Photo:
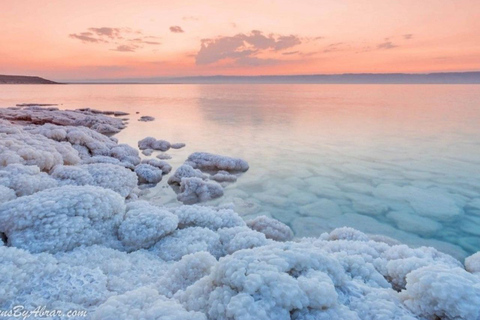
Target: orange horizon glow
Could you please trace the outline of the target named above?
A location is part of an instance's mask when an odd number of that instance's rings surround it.
[[[45,1],[29,0],[0,0],[0,74],[35,75],[55,80],[69,80],[211,75],[268,75],[401,72],[416,73],[480,70],[480,0],[399,0],[395,1],[375,0],[288,0],[200,1],[179,0],[175,1],[143,0],[132,1],[54,0]]]

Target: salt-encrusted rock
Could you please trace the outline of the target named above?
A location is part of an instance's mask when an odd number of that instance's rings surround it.
[[[199,202],[203,202],[217,198],[223,196],[223,189],[221,185],[213,181],[207,182],[199,178],[182,178],[180,185],[180,192],[177,196],[177,199],[185,204],[194,204]]]
[[[85,310],[89,313],[92,307],[105,300],[110,294],[108,289],[107,278],[98,268],[87,268],[79,264],[72,266],[60,263],[50,254],[33,254],[18,248],[0,246],[0,271],[3,287],[0,296],[0,310],[11,310],[18,305],[22,305],[27,310],[34,310],[39,305],[46,306],[48,310],[57,309],[72,308],[78,310]]]
[[[159,208],[151,205],[145,201],[137,201],[128,203],[124,221],[121,224],[118,231],[118,236],[127,251],[131,251],[138,250],[142,248],[148,248],[154,245],[159,240],[166,235],[173,232],[177,228],[178,222],[177,216],[164,209]]]
[[[408,274],[406,289],[399,294],[404,304],[417,316],[429,319],[480,319],[480,282],[478,277],[467,272],[461,268],[451,268],[439,265],[434,266],[427,266],[418,269]]]
[[[179,260],[185,255],[202,251],[206,251],[218,258],[223,255],[223,250],[219,235],[210,229],[198,227],[190,227],[192,228],[179,229],[172,233],[172,234],[162,238],[158,243],[149,250],[157,255],[162,259],[166,261]]]
[[[186,144],[184,143],[173,143],[172,145],[171,143],[171,148],[174,149],[180,149],[186,146]]]
[[[145,159],[140,163],[143,163],[148,164],[157,168],[161,169],[163,174],[168,174],[172,169],[171,165],[164,161],[159,160],[155,159]]]
[[[167,160],[172,159],[172,156],[168,155],[170,154],[161,153],[157,155],[156,154],[156,158],[157,158],[161,160]]]
[[[245,226],[237,226],[239,227],[227,228],[223,228],[218,230],[218,234],[222,245],[222,255],[227,255],[232,254],[237,251],[244,249],[251,249],[256,247],[265,246],[273,241],[266,239],[265,234],[252,230]]]
[[[0,185],[8,188],[15,192],[13,194],[19,197],[33,194],[40,191],[58,186],[58,182],[54,179],[44,172],[41,172],[38,166],[27,166],[20,164],[11,164],[5,167],[0,167]]]
[[[158,168],[148,164],[140,164],[135,167],[135,173],[137,174],[139,183],[154,184],[155,184],[161,181],[163,173],[161,169]]]
[[[259,216],[251,220],[247,221],[247,226],[256,231],[263,233],[267,238],[278,241],[288,241],[293,239],[293,234],[292,230],[288,226],[277,220],[268,217],[263,215],[264,216]]]
[[[135,173],[121,166],[104,163],[96,163],[77,166],[57,166],[52,170],[51,175],[54,178],[62,185],[76,185],[80,186],[85,185],[99,186],[105,188],[110,189],[125,197],[130,195],[137,185],[138,179]]]
[[[158,140],[152,137],[146,137],[138,142],[138,146],[140,150],[150,149],[162,151],[163,152],[168,150],[171,146],[169,142],[164,140]]]
[[[119,111],[115,111],[113,112],[114,116],[120,117],[118,116],[126,116],[130,114],[127,112]]]
[[[4,202],[6,202],[12,200],[16,198],[16,194],[15,191],[9,188],[2,185],[0,185],[0,204]]]
[[[37,125],[42,125],[48,123],[64,126],[82,126],[87,127],[104,134],[108,134],[117,133],[125,127],[125,126],[121,120],[98,114],[94,116],[92,112],[75,111],[47,109],[34,107],[19,110],[5,109],[0,109],[0,118],[12,121],[20,121],[23,123],[29,123]]]
[[[154,284],[166,275],[166,272],[170,266],[151,252],[144,250],[140,250],[128,253],[124,251],[117,250],[100,245],[87,246],[89,247],[82,246],[68,252],[60,252],[55,254],[58,263],[67,266],[82,266],[94,270],[100,270],[106,278],[108,284],[109,296],[116,294],[122,294],[128,291],[145,286]],[[107,297],[102,300],[99,300],[95,306],[104,302]]]
[[[28,250],[33,253],[42,252],[51,252],[68,251],[81,245],[103,244],[112,247],[119,247],[116,232],[118,227],[123,219],[125,209],[124,200],[118,193],[103,188],[91,186],[64,186],[38,192],[32,195],[18,198],[0,205],[0,229],[8,238],[8,245]]]
[[[203,180],[207,180],[208,176],[197,169],[195,169],[189,165],[184,164],[177,168],[177,169],[173,175],[168,179],[168,184],[173,184],[180,185],[182,178],[198,178]]]
[[[0,122],[0,166],[5,166],[17,163],[27,165],[36,165],[43,171],[47,171],[56,165],[61,164],[76,164],[80,162],[78,152],[68,144],[55,141],[38,134],[33,134],[25,131],[19,127],[13,127],[10,125],[2,125]]]
[[[92,316],[92,320],[119,320],[142,319],[171,320],[175,319],[196,320],[208,320],[204,314],[196,312],[190,312],[186,310],[175,300],[171,300],[161,295],[154,289],[144,287],[126,293],[122,295],[114,296],[110,298],[96,310]]]
[[[25,127],[25,131],[42,135],[46,137],[52,137],[53,134],[56,141],[68,142],[76,151],[84,163],[93,163],[92,157],[110,157],[119,160],[122,165],[126,167],[131,168],[140,163],[140,158],[137,150],[125,144],[117,144],[117,142],[106,136],[88,128],[70,126],[62,127],[49,124],[41,126],[29,127]],[[111,163],[103,160],[102,163]],[[65,132],[65,135],[58,132]]]
[[[229,173],[230,172],[224,171],[222,170],[211,176],[210,175],[210,179],[220,183],[229,183],[236,182],[237,180],[237,176]]]
[[[186,205],[173,209],[173,213],[179,218],[179,228],[185,228],[194,226],[208,228],[212,230],[217,230],[221,228],[229,228],[239,226],[245,226],[245,223],[241,217],[231,209],[219,209],[211,207],[195,205]]]
[[[179,262],[174,263],[166,273],[164,277],[157,282],[156,287],[159,291],[161,293],[170,298],[177,292],[180,290],[184,290],[189,286],[210,273],[211,268],[217,263],[216,258],[207,252],[201,251],[195,253],[184,255]]]
[[[195,152],[188,157],[186,164],[190,164],[193,168],[197,168],[203,171],[219,171],[221,170],[229,172],[243,172],[247,171],[249,167],[247,162],[245,160],[238,158],[233,158],[225,156],[217,155],[204,152]]]
[[[141,116],[138,120],[138,121],[147,122],[154,121],[155,119],[154,117],[150,116]]]
[[[144,149],[143,151],[142,149],[142,154],[146,155],[144,156],[148,156],[153,155],[151,154],[155,151],[152,149]]]
[[[475,273],[480,273],[480,251],[470,256],[465,259],[465,268],[468,272]]]

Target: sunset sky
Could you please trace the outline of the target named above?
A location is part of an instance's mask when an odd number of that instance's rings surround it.
[[[104,1],[100,0],[0,0],[0,74],[36,75],[55,80],[101,79],[139,77],[213,75],[262,75],[372,72],[376,73],[399,72],[480,71],[480,0],[279,0],[205,1],[169,0]]]

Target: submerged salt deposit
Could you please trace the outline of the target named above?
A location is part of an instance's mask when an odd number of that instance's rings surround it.
[[[29,124],[22,126],[0,121],[0,278],[2,282],[0,310],[8,310],[19,304],[31,310],[40,305],[62,310],[87,310],[89,319],[242,319],[480,319],[480,261],[478,253],[460,261],[431,247],[412,248],[388,238],[367,234],[351,228],[341,227],[342,203],[328,200],[313,202],[311,193],[297,194],[288,185],[322,181],[297,178],[275,188],[276,194],[258,192],[258,197],[278,206],[295,199],[303,218],[293,224],[309,229],[317,220],[307,220],[319,214],[339,227],[312,238],[294,238],[290,226],[264,215],[246,221],[228,205],[214,206],[187,205],[161,206],[139,199],[138,180],[155,180],[172,169],[168,163],[155,159],[141,160],[137,150],[84,126],[44,124]],[[179,185],[186,199],[227,192],[214,178],[230,183],[226,177],[246,171],[249,167],[244,160],[203,153],[194,153],[169,178],[170,183]],[[407,187],[399,193],[409,199],[408,204],[422,210],[424,219],[433,219],[432,210],[416,197],[413,189]],[[382,215],[387,211],[371,196],[367,199],[358,197],[351,200],[363,210]],[[396,197],[397,188],[386,185],[371,191],[379,197]],[[429,202],[439,202],[437,210],[452,204],[429,193],[421,193]],[[459,214],[455,210],[440,211],[442,224]],[[365,185],[358,184],[348,187],[352,190],[370,189]],[[248,196],[231,190],[236,197],[247,202]],[[390,213],[400,223],[403,216]],[[332,192],[330,188],[320,188],[318,192]],[[372,232],[378,225],[372,222]]]

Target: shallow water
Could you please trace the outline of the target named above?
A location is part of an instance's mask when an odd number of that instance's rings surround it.
[[[168,150],[174,170],[192,152],[203,151],[245,158],[251,167],[236,183],[227,187],[224,197],[213,203],[233,203],[237,211],[247,218],[262,214],[277,218],[291,226],[297,236],[315,236],[333,228],[346,225],[366,232],[386,235],[412,245],[430,245],[459,257],[480,250],[480,86],[470,85],[85,85],[19,86],[1,85],[0,90],[0,107],[9,107],[19,103],[59,103],[61,109],[88,107],[106,110],[123,110],[131,113],[129,127],[116,136],[123,142],[133,145],[146,136],[188,144],[181,150]],[[165,179],[146,196],[158,203],[176,206],[175,194],[167,185]],[[141,115],[155,116],[155,122],[137,122]]]

